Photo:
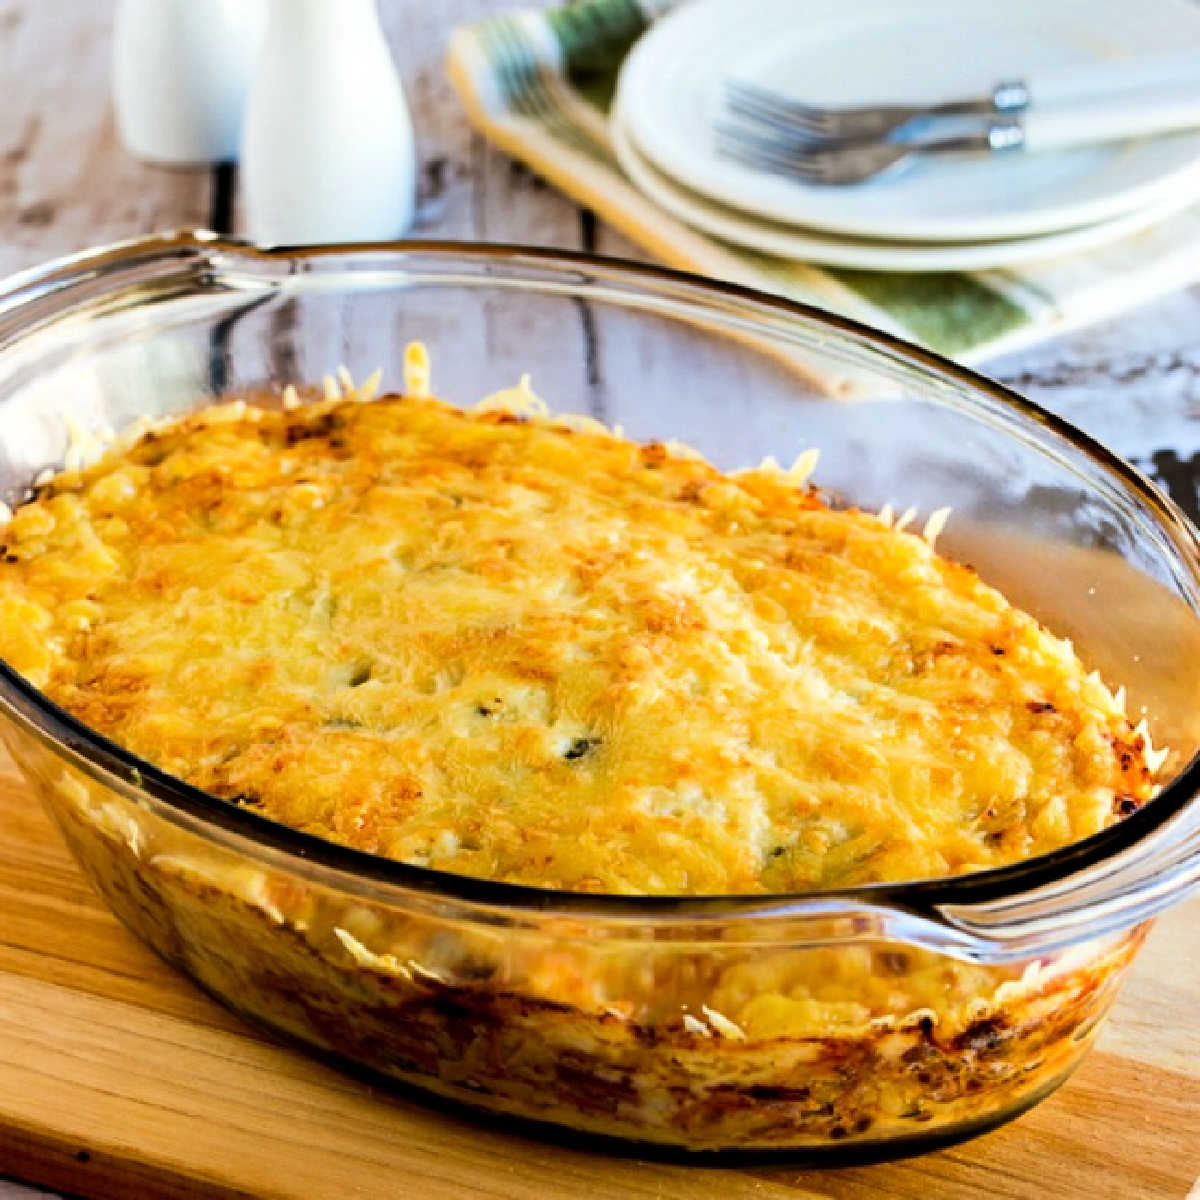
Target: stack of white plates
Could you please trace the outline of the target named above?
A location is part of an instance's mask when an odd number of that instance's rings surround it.
[[[639,41],[623,65],[612,120],[613,143],[627,176],[655,203],[697,229],[737,245],[786,258],[853,268],[932,271],[1010,266],[1096,247],[1148,227],[1200,199],[1200,130],[1055,151],[919,157],[903,170],[851,187],[816,186],[758,170],[717,155],[713,130],[730,119],[724,107],[724,85],[733,77],[817,104],[925,103],[987,94],[998,81],[1031,76],[1046,78],[1087,64],[1169,54],[1200,43],[1200,6],[1182,0],[856,0],[695,0],[674,10]]]

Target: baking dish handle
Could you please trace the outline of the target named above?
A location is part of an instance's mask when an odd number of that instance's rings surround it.
[[[935,937],[947,952],[979,962],[1000,962],[1059,952],[1080,943],[1120,932],[1151,919],[1187,898],[1200,886],[1200,806],[1192,802],[1148,836],[1119,853],[1055,881],[1018,894],[973,902],[935,901],[926,913],[939,927]]]

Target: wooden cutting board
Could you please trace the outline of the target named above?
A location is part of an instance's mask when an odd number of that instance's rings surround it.
[[[68,1191],[103,1197],[218,1196],[401,1196],[406,1198],[561,1197],[794,1200],[805,1197],[953,1200],[960,1197],[1109,1197],[1178,1200],[1200,1195],[1200,907],[1195,901],[1160,920],[1096,1049],[1064,1089],[1016,1123],[957,1148],[899,1163],[839,1170],[692,1167],[615,1157],[527,1139],[371,1089],[250,1029],[161,962],[111,916],[74,865],[51,822],[4,758],[0,762],[0,1173]]]

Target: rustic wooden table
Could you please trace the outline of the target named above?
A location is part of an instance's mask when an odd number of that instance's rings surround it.
[[[0,0],[0,276],[68,251],[161,228],[198,225],[237,233],[239,226],[237,177],[234,168],[178,171],[150,168],[130,159],[118,145],[108,91],[112,0]],[[986,364],[985,371],[1093,433],[1156,477],[1183,507],[1196,516],[1200,473],[1200,287],[1194,287],[1118,319]],[[479,18],[508,0],[438,0],[434,3],[381,0],[385,22],[412,104],[422,166],[418,236],[542,244],[634,258],[644,257],[635,247],[470,133],[440,65],[448,33],[455,24]],[[1069,1172],[1045,1186],[1065,1196],[1071,1187]],[[881,1194],[847,1178],[845,1195]],[[0,1180],[0,1200],[26,1191]]]

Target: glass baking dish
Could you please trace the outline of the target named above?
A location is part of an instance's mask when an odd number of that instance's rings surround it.
[[[1200,562],[1194,530],[1137,472],[1072,428],[983,377],[849,321],[738,288],[634,264],[512,247],[418,243],[264,251],[190,231],[99,249],[11,278],[0,293],[0,490],[15,504],[41,470],[63,462],[69,419],[88,430],[184,411],[225,395],[275,403],[285,383],[311,384],[343,362],[360,379],[381,366],[386,386],[399,387],[404,344],[418,338],[430,347],[436,393],[465,406],[527,373],[555,411],[591,413],[639,440],[680,438],[727,468],[820,447],[819,483],[837,504],[955,509],[939,545],[1075,644],[1170,751],[1160,797],[1106,832],[1039,859],[975,875],[805,895],[648,898],[560,893],[469,879],[369,856],[275,824],[190,787],[83,727],[0,663],[0,732],[91,879],[123,921],[161,954],[246,1017],[352,1065],[482,1109],[601,1136],[686,1151],[783,1151],[809,1159],[875,1157],[941,1145],[1012,1118],[1061,1084],[1089,1047],[1153,918],[1200,881],[1200,703]]]

